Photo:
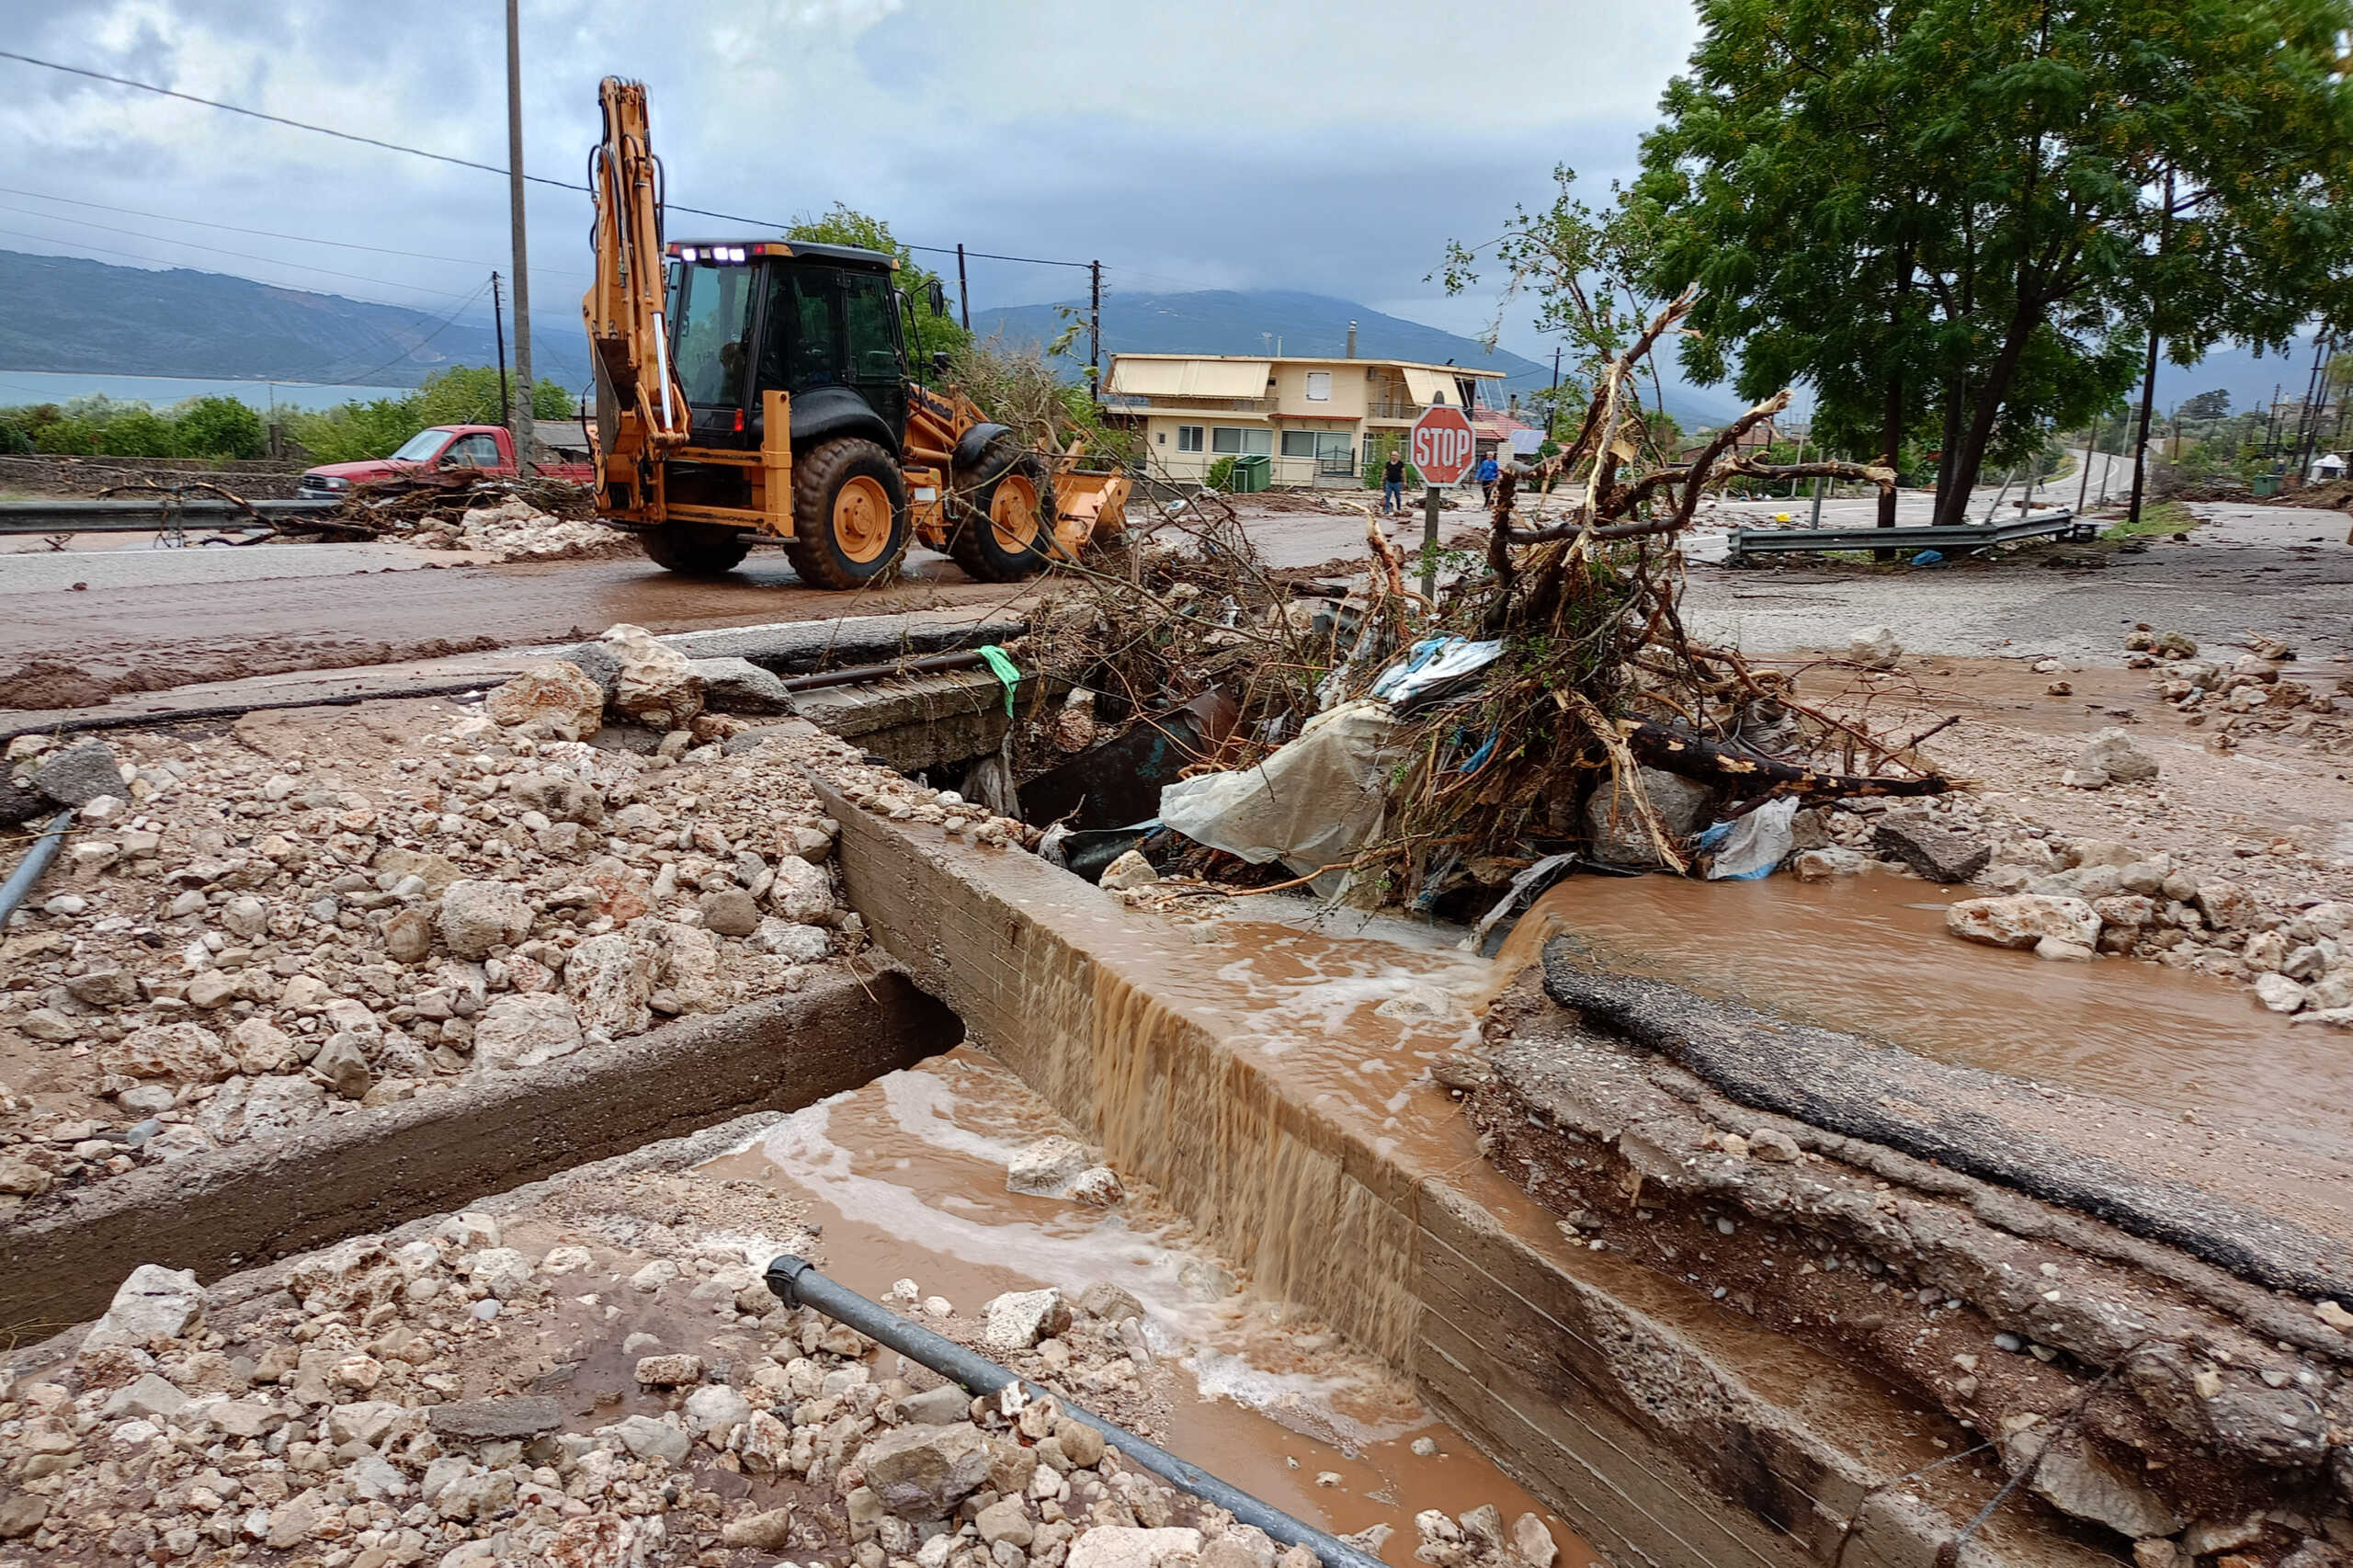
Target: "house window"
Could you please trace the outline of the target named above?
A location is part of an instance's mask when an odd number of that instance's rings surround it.
[[[1202,449],[1203,426],[1180,425],[1177,428],[1177,444],[1179,451],[1199,451]]]
[[[1211,427],[1211,451],[1220,454],[1243,455],[1270,455],[1272,451],[1272,430],[1263,427]]]
[[[1332,388],[1332,374],[1327,371],[1313,371],[1307,373],[1305,379],[1305,398],[1309,401],[1330,402]]]
[[[1285,430],[1281,436],[1281,455],[1287,458],[1313,458],[1316,454],[1317,432],[1306,430]]]

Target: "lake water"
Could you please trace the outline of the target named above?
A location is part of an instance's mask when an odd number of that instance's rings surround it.
[[[160,411],[192,397],[219,395],[235,397],[265,414],[272,407],[323,408],[355,400],[362,402],[406,396],[415,388],[318,384],[295,381],[267,381],[26,371],[0,369],[0,406],[49,403],[64,403],[74,399],[101,394],[118,401],[143,401]]]

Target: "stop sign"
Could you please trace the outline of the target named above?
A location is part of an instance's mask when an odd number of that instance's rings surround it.
[[[1474,443],[1472,427],[1462,411],[1447,404],[1432,404],[1412,426],[1409,448],[1410,459],[1427,485],[1445,487],[1459,483],[1472,466]]]

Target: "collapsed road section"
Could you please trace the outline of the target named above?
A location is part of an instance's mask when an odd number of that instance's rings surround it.
[[[2344,1187],[2333,1154],[1965,1068],[1618,972],[1573,942],[1481,960],[1424,925],[1316,930],[1286,897],[1205,898],[1196,883],[1096,887],[1037,854],[1039,829],[875,761],[874,734],[961,778],[1018,742],[999,675],[960,671],[941,723],[914,700],[853,741],[755,705],[763,683],[620,629],[470,705],[438,699],[251,715],[214,727],[21,748],[44,812],[88,782],[59,873],[8,926],[7,1312],[21,1336],[0,1411],[0,1559],[354,1563],[858,1561],[863,1568],[1086,1568],[1195,1556],[1272,1568],[1277,1543],[1097,1456],[1059,1407],[992,1408],[763,1293],[758,1271],[787,1250],[1362,1551],[1451,1568],[1600,1554],[1616,1562],[2184,1562],[2325,1565],[2344,1534]]]

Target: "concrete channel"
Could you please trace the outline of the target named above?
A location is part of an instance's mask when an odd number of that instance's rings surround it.
[[[1333,1059],[1378,1053],[1385,1043],[1357,1037],[1289,1051],[1256,1035],[1249,1014],[1267,998],[1232,978],[1233,964],[1041,860],[974,847],[928,829],[881,820],[826,790],[843,832],[839,851],[852,902],[919,985],[957,1010],[973,1039],[1102,1143],[1113,1165],[1154,1184],[1272,1296],[1303,1303],[1378,1356],[1502,1467],[1617,1562],[1840,1564],[1923,1568],[2001,1481],[1938,1461],[1975,1446],[1972,1435],[1833,1359],[1706,1304],[1658,1277],[1586,1247],[1491,1169],[1459,1116],[1406,1128],[1333,1067]],[[2106,1553],[2015,1516],[1992,1519],[1971,1540],[1969,1562],[2090,1563]]]

